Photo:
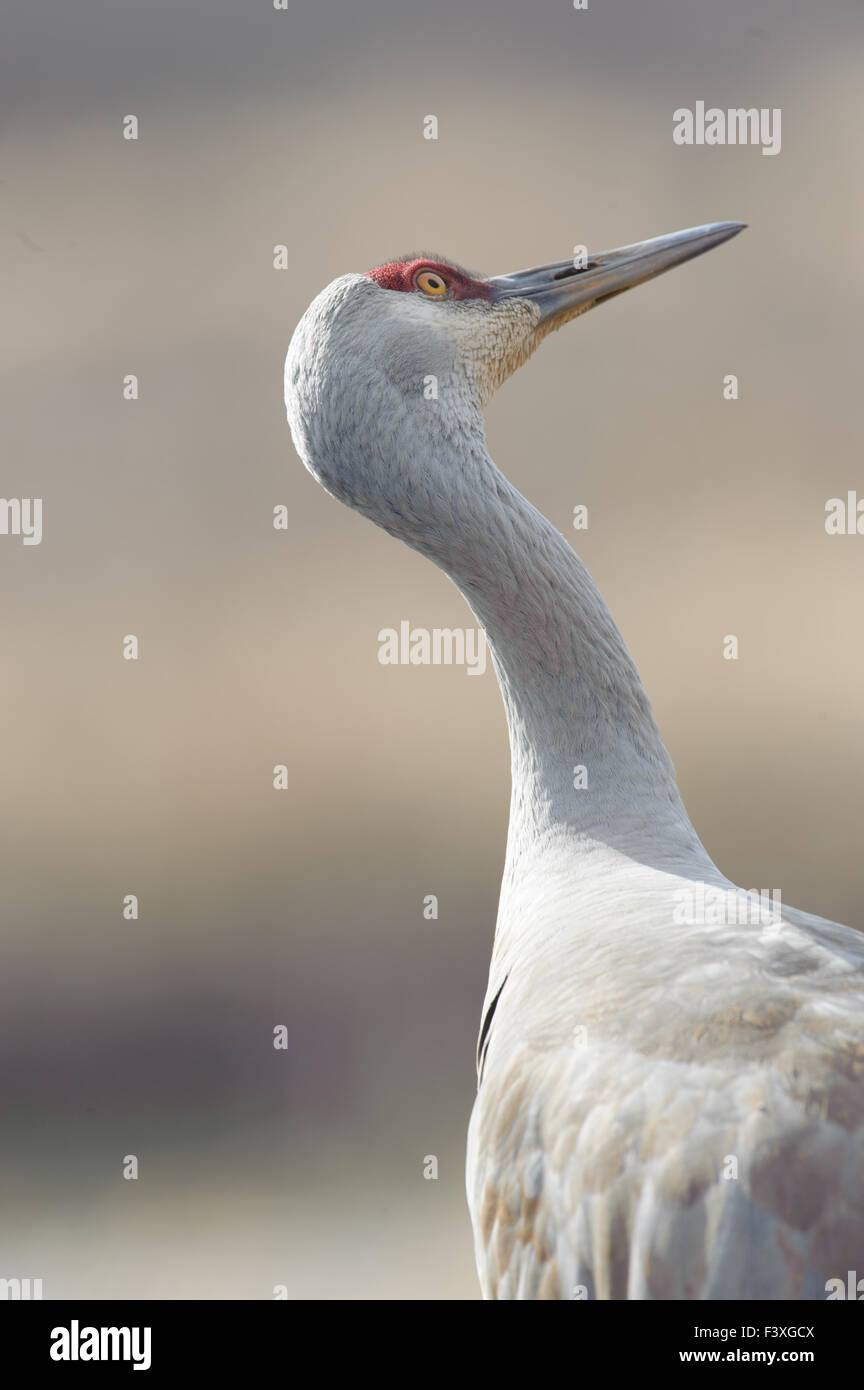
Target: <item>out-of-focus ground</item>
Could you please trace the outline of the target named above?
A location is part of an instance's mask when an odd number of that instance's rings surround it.
[[[780,888],[784,901],[861,927],[864,644],[860,621],[864,538],[824,534],[825,500],[864,488],[860,116],[863,16],[852,2],[823,9],[797,0],[542,8],[505,3],[325,3],[284,14],[231,2],[111,6],[86,0],[9,8],[0,67],[3,495],[45,498],[42,546],[0,536],[3,647],[2,948],[2,1277],[42,1277],[45,1297],[269,1297],[278,1283],[294,1298],[476,1297],[462,1176],[476,1039],[503,855],[508,789],[506,734],[493,674],[378,664],[379,628],[471,624],[461,598],[438,571],[329,499],[299,466],[283,417],[280,366],[294,325],[311,297],[334,276],[429,246],[490,274],[714,220],[743,218],[750,229],[732,243],[570,326],[509,383],[489,409],[490,450],[503,470],[580,548],[637,659],[699,833],[724,871],[746,887]],[[697,102],[782,108],[782,151],[674,146],[671,112]],[[120,659],[124,634],[140,636],[141,660]],[[140,921],[122,920],[123,894],[140,895]],[[271,790],[273,764],[289,766],[290,791]],[[120,138],[125,113],[142,123],[137,144]],[[122,378],[139,375],[140,401],[122,401]],[[740,400],[722,400],[722,377],[739,375]],[[589,531],[569,527],[577,503],[589,506]],[[272,269],[274,244],[289,246],[290,270]],[[722,639],[737,634],[741,659],[722,660]],[[140,1158],[138,1182],[120,1176],[125,1154]],[[439,116],[439,141],[421,139],[427,113]],[[275,504],[289,507],[288,532],[270,526]],[[428,893],[440,898],[437,923],[421,914]],[[440,1162],[437,1183],[421,1176],[429,1154]],[[277,1024],[288,1028],[288,1049],[271,1046]]]

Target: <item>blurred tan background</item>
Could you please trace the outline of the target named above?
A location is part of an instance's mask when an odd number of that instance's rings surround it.
[[[382,668],[375,635],[384,626],[463,626],[473,619],[441,573],[328,498],[298,464],[283,417],[281,363],[294,325],[313,295],[336,275],[429,247],[491,274],[715,220],[743,218],[750,229],[733,242],[556,334],[490,406],[488,438],[498,464],[581,550],[637,659],[698,830],[724,872],[747,887],[781,888],[785,901],[862,927],[862,538],[825,535],[825,500],[864,487],[862,463],[862,15],[856,0],[729,0],[530,5],[509,0],[328,0],[277,14],[268,2],[15,4],[6,7],[0,69],[3,495],[45,498],[42,546],[0,536],[3,652],[2,1214],[0,1276],[42,1277],[45,1296],[268,1298],[283,1283],[292,1298],[476,1298],[463,1180],[464,1136],[474,1090],[473,1058],[503,859],[508,789],[506,733],[493,673],[469,680],[463,668]],[[675,147],[671,112],[697,102],[782,108],[782,150]],[[140,921],[122,920],[123,894],[140,895]],[[121,660],[124,634],[140,636],[140,661]],[[289,766],[291,791],[271,790],[272,767]],[[140,401],[122,400],[124,374],[139,375]],[[590,530],[571,531],[575,504],[589,506]],[[739,375],[740,400],[722,400],[722,377]],[[140,118],[138,143],[120,138],[125,114]],[[740,661],[721,659],[725,634],[739,636]],[[288,244],[290,270],[272,269],[274,244]],[[275,504],[289,507],[288,532],[271,528]],[[424,115],[438,115],[439,141],[422,139]],[[439,1181],[422,1179],[424,1155],[438,1155]],[[120,1176],[128,1153],[141,1161],[137,1183]],[[290,1049],[273,1051],[272,1028],[287,1025]],[[441,902],[437,923],[421,915],[427,893]]]

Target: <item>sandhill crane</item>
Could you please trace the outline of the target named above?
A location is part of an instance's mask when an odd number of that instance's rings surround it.
[[[487,452],[482,414],[484,402],[554,328],[610,298],[735,236],[742,224],[721,222],[661,237],[575,263],[567,261],[486,280],[433,256],[417,256],[335,280],[315,299],[294,333],[284,370],[287,411],[297,452],[324,489],[436,562],[459,587],[488,637],[507,714],[511,749],[512,796],[505,867],[478,1053],[478,1091],[469,1127],[467,1185],[481,1287],[486,1298],[619,1299],[820,1299],[864,1264],[864,939],[851,929],[785,906],[756,910],[715,866],[692,828],[634,663],[591,577],[566,541],[498,471]]]

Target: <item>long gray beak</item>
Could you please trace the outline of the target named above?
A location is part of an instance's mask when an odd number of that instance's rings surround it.
[[[575,266],[573,259],[492,278],[487,281],[493,291],[493,302],[515,297],[527,299],[537,305],[542,313],[539,322],[555,326],[611,298],[717,246],[739,233],[747,225],[739,222],[722,222],[688,229],[588,257],[584,267]]]

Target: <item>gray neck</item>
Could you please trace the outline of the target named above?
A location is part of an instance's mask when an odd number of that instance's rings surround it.
[[[691,856],[708,860],[681,801],[674,773],[638,673],[609,611],[583,564],[555,528],[500,474],[484,450],[452,502],[458,525],[419,546],[445,570],[462,592],[487,634],[505,706],[511,746],[512,794],[508,860],[563,838],[605,844],[631,857],[662,866]],[[574,768],[585,767],[586,788],[574,788]]]

